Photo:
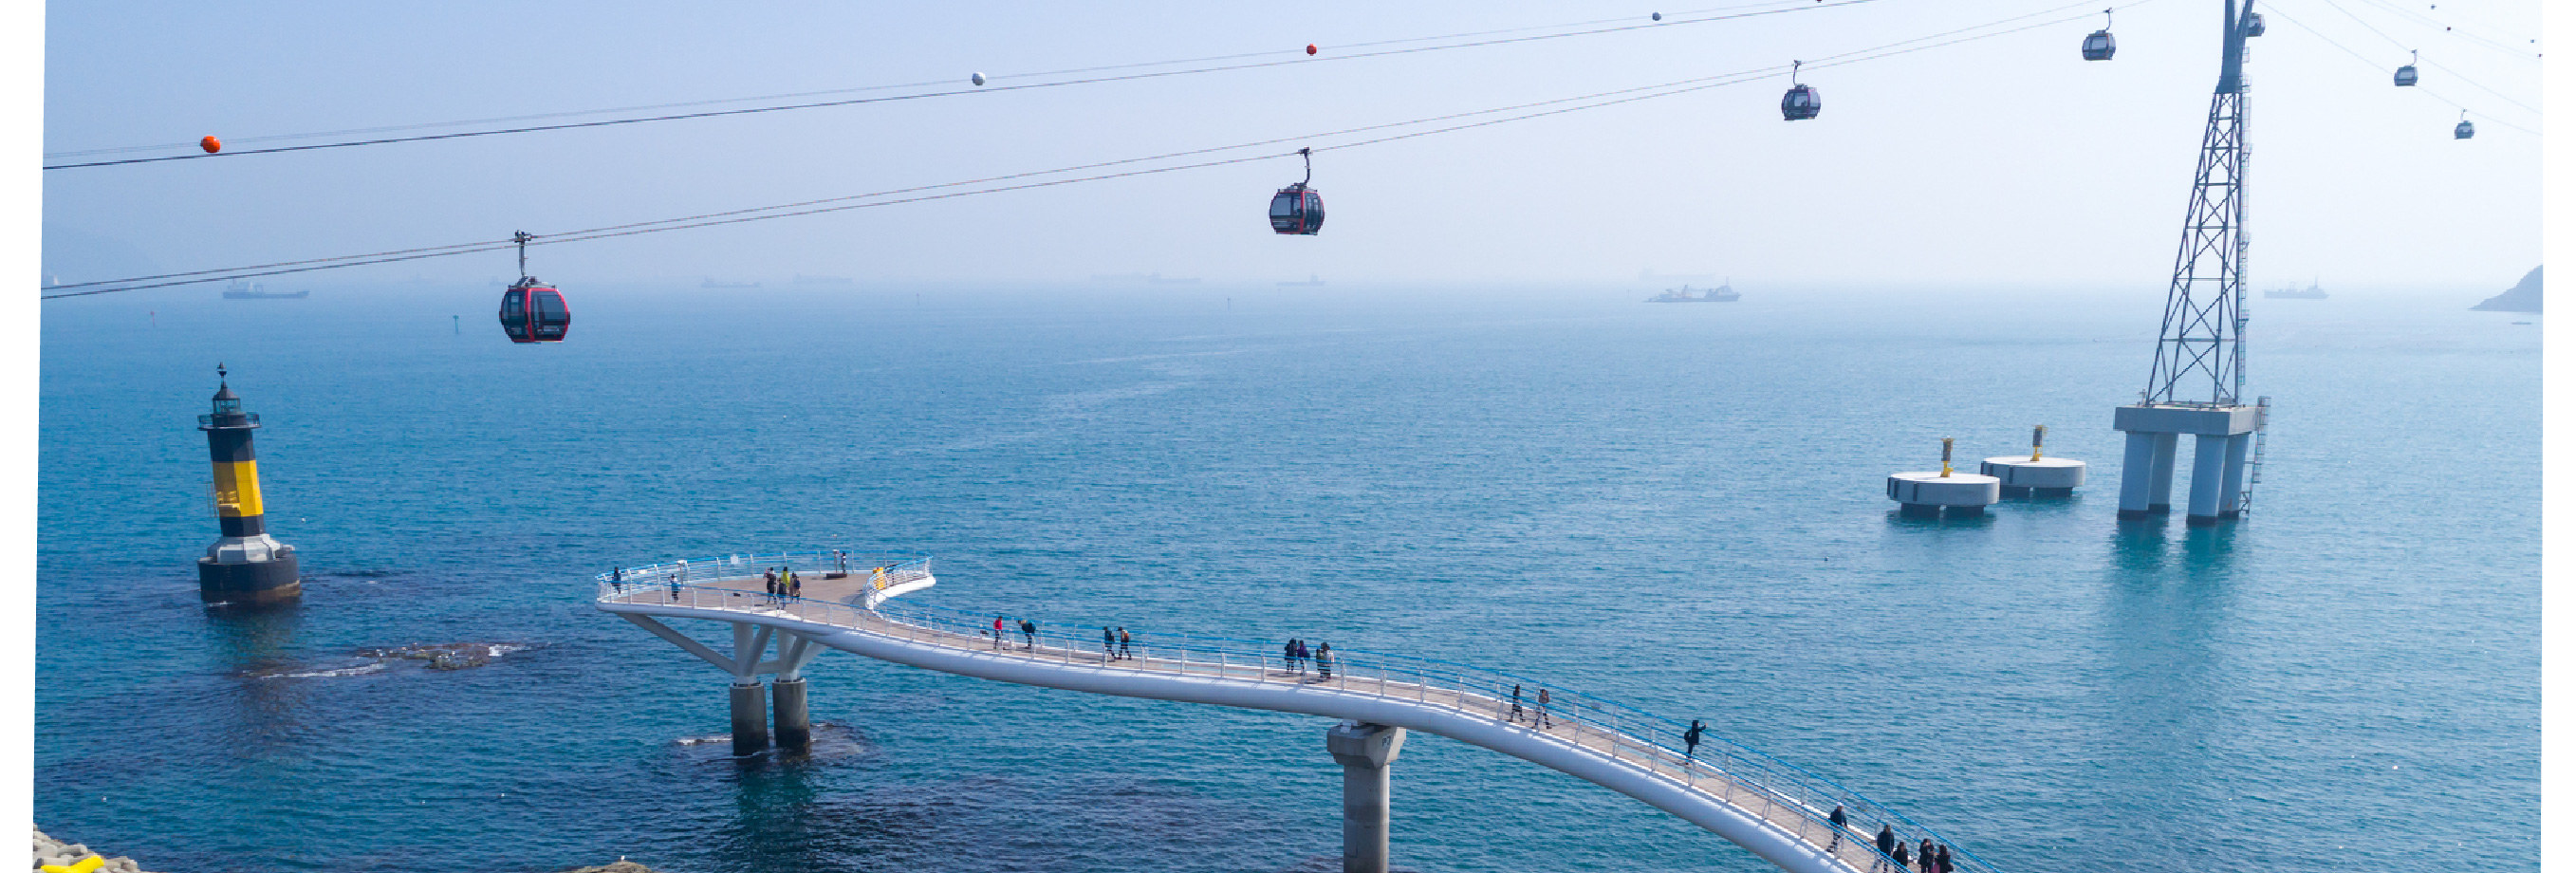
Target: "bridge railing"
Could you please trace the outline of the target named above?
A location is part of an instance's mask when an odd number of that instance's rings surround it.
[[[891,601],[874,604],[768,596],[756,591],[695,583],[757,575],[764,567],[790,566],[802,574],[837,572],[844,556],[824,550],[718,556],[599,573],[599,599],[735,611],[787,611],[799,619],[951,645],[983,646],[1103,669],[1131,669],[1257,682],[1289,682],[1392,697],[1405,697],[1498,720],[1515,719],[1535,723],[1542,712],[1535,699],[1542,688],[1548,692],[1547,721],[1572,726],[1575,745],[1720,798],[1816,844],[1849,843],[1879,862],[1862,866],[1864,872],[1900,869],[1871,842],[1882,824],[1910,848],[1925,839],[1951,847],[1956,867],[1976,873],[1994,873],[1993,867],[1928,827],[1823,777],[1708,732],[1696,754],[1676,743],[1687,725],[1624,704],[1511,674],[1423,658],[1337,650],[1329,660],[1293,664],[1266,643],[1173,634],[1134,635],[1125,648],[1108,643],[1093,629],[1043,623],[1029,636],[1008,620],[999,636],[983,613]],[[885,567],[890,580],[928,578],[929,559],[848,552],[846,559],[854,575]],[[1827,811],[1841,805],[1849,820],[1837,842]]]

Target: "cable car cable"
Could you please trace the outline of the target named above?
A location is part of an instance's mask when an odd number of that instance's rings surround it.
[[[2457,28],[2385,0],[2360,0],[2383,9],[2411,19],[2427,27],[2439,28],[2444,34],[2459,37],[2481,46],[2495,49],[2524,60],[2540,60],[2541,53],[2526,46],[2516,46],[2469,31]]]
[[[2540,133],[2504,120],[2492,114],[2473,109],[2465,105],[2419,85],[2415,90],[2466,113],[2489,119],[2493,123],[2538,137]],[[2282,19],[2318,37],[2368,66],[2385,72],[2388,68],[2383,67],[2366,55],[2340,43],[2325,34],[2286,15],[2279,15]],[[2276,15],[2280,13],[2279,6],[2271,8]]]
[[[1812,4],[1657,23],[1627,25],[1414,48],[1394,48],[1316,58],[1301,58],[992,87],[975,87],[921,93],[812,102],[484,130],[378,138],[218,152],[205,152],[44,165],[43,170],[75,169],[344,148],[577,129],[839,107],[1139,80],[1273,67],[1321,61],[1346,61],[1612,33],[1664,26],[1715,22],[1866,4],[1880,0],[1821,0]]]
[[[1064,185],[1269,160],[1298,153],[1293,152],[1234,157],[1201,162],[860,203],[822,204],[1064,172],[1075,168],[1031,172],[858,195],[547,234],[537,244],[586,241]],[[1775,65],[1667,83],[1349,129],[1329,134],[1282,138],[1169,154],[1175,156],[1212,153],[1284,141],[1391,128],[1591,99],[1598,101],[1506,117],[1317,147],[1312,152],[1348,149],[1623,104],[1761,80],[1784,69]],[[515,237],[496,240],[398,250],[374,254],[315,259],[58,285],[58,289],[86,288],[41,295],[41,299],[87,296],[245,278],[254,278],[493,251],[517,245]],[[1848,65],[2053,26],[2090,16],[2086,14],[1921,45],[1907,45],[2032,17],[2026,15],[1830,56],[1814,66]],[[1160,158],[1137,158],[1087,165],[1097,168]],[[2090,5],[2093,0],[2082,0],[2059,9]],[[777,211],[810,205],[816,208]]]
[[[509,123],[612,113],[652,111],[732,103],[790,99],[954,84],[953,77],[937,80],[638,105],[324,131],[227,138],[232,145],[372,134],[473,125]],[[986,79],[1029,78],[1284,55],[1302,55],[1302,50],[1291,48],[1157,61],[1149,61],[990,76]],[[1584,21],[1442,35],[1381,40],[1344,44],[1346,49],[1597,25],[1632,20],[1633,15]],[[194,143],[162,143],[44,153],[45,160],[183,148]],[[1692,15],[1767,6],[1814,7],[1803,0],[1763,0],[1759,2],[1686,11],[1674,15]]]
[[[2458,80],[2484,91],[2520,108],[2536,113],[2540,110],[2474,80],[2455,69],[2433,61],[2416,61],[2425,66],[2430,66],[2449,72]],[[2334,0],[2320,0],[2388,41],[2399,48],[2413,50],[2405,44],[2375,27]]]

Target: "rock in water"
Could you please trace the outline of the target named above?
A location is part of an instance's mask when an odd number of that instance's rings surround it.
[[[69,866],[93,854],[105,854],[93,851],[83,844],[65,842],[49,837],[39,829],[31,829],[33,833],[33,850],[35,866],[50,864]],[[122,856],[103,857],[104,862],[99,869],[100,873],[143,873],[136,861]],[[632,871],[616,871],[616,873],[632,873]]]
[[[616,862],[606,865],[583,867],[567,870],[562,873],[658,873],[643,865],[622,859]]]
[[[2473,306],[2474,310],[2540,313],[2542,309],[2542,268],[2536,266],[2513,288]]]

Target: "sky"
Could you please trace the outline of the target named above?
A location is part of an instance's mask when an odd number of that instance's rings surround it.
[[[1319,2],[1294,4],[350,3],[152,4],[100,0],[44,10],[43,151],[63,151],[284,134],[922,82],[971,93],[916,101],[496,137],[44,172],[45,268],[63,283],[464,242],[869,192],[1276,138],[1280,154],[1314,133],[1762,68],[2054,9],[2036,22],[2090,11],[2051,0],[1885,0],[1719,22],[1681,24],[1693,11],[1751,3]],[[1639,272],[1721,275],[1738,286],[2003,285],[2159,291],[2169,275],[2217,65],[2219,0],[2145,0],[2115,12],[2116,60],[2088,64],[2077,48],[2103,16],[1804,74],[1826,104],[1818,120],[1784,123],[1776,107],[1788,77],[1316,155],[1315,178],[1330,216],[1315,238],[1274,237],[1262,215],[1269,193],[1304,173],[1295,157],[934,202],[532,249],[532,273],[564,285],[663,280],[783,281],[796,274],[846,276],[864,283],[1080,282],[1101,274],[1149,273],[1261,284],[1316,275],[1338,283],[1637,283]],[[2514,44],[2541,37],[2538,0],[2280,0],[2251,52],[2250,274],[2255,285],[2501,290],[2541,260],[2539,113],[2541,62],[2463,36]],[[1020,91],[972,90],[972,72],[1011,85],[1038,71],[1303,48],[1317,59],[1243,70]],[[1349,60],[1355,43],[1607,19],[1639,21],[1660,10],[1675,23],[1614,33]],[[404,280],[481,283],[517,272],[504,252],[268,280],[284,288]],[[2423,87],[2391,86],[2404,44],[2423,51]],[[2440,97],[2470,106],[2479,135],[2454,141],[2459,111]]]

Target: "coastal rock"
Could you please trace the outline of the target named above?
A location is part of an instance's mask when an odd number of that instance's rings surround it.
[[[93,854],[101,854],[80,843],[67,843],[48,836],[39,828],[30,828],[33,832],[33,863],[30,870],[39,869],[46,865],[69,866]],[[134,859],[121,856],[107,856],[100,868],[100,873],[146,873]]]
[[[2536,266],[2515,286],[2472,307],[2473,310],[2542,313],[2542,268]]]

